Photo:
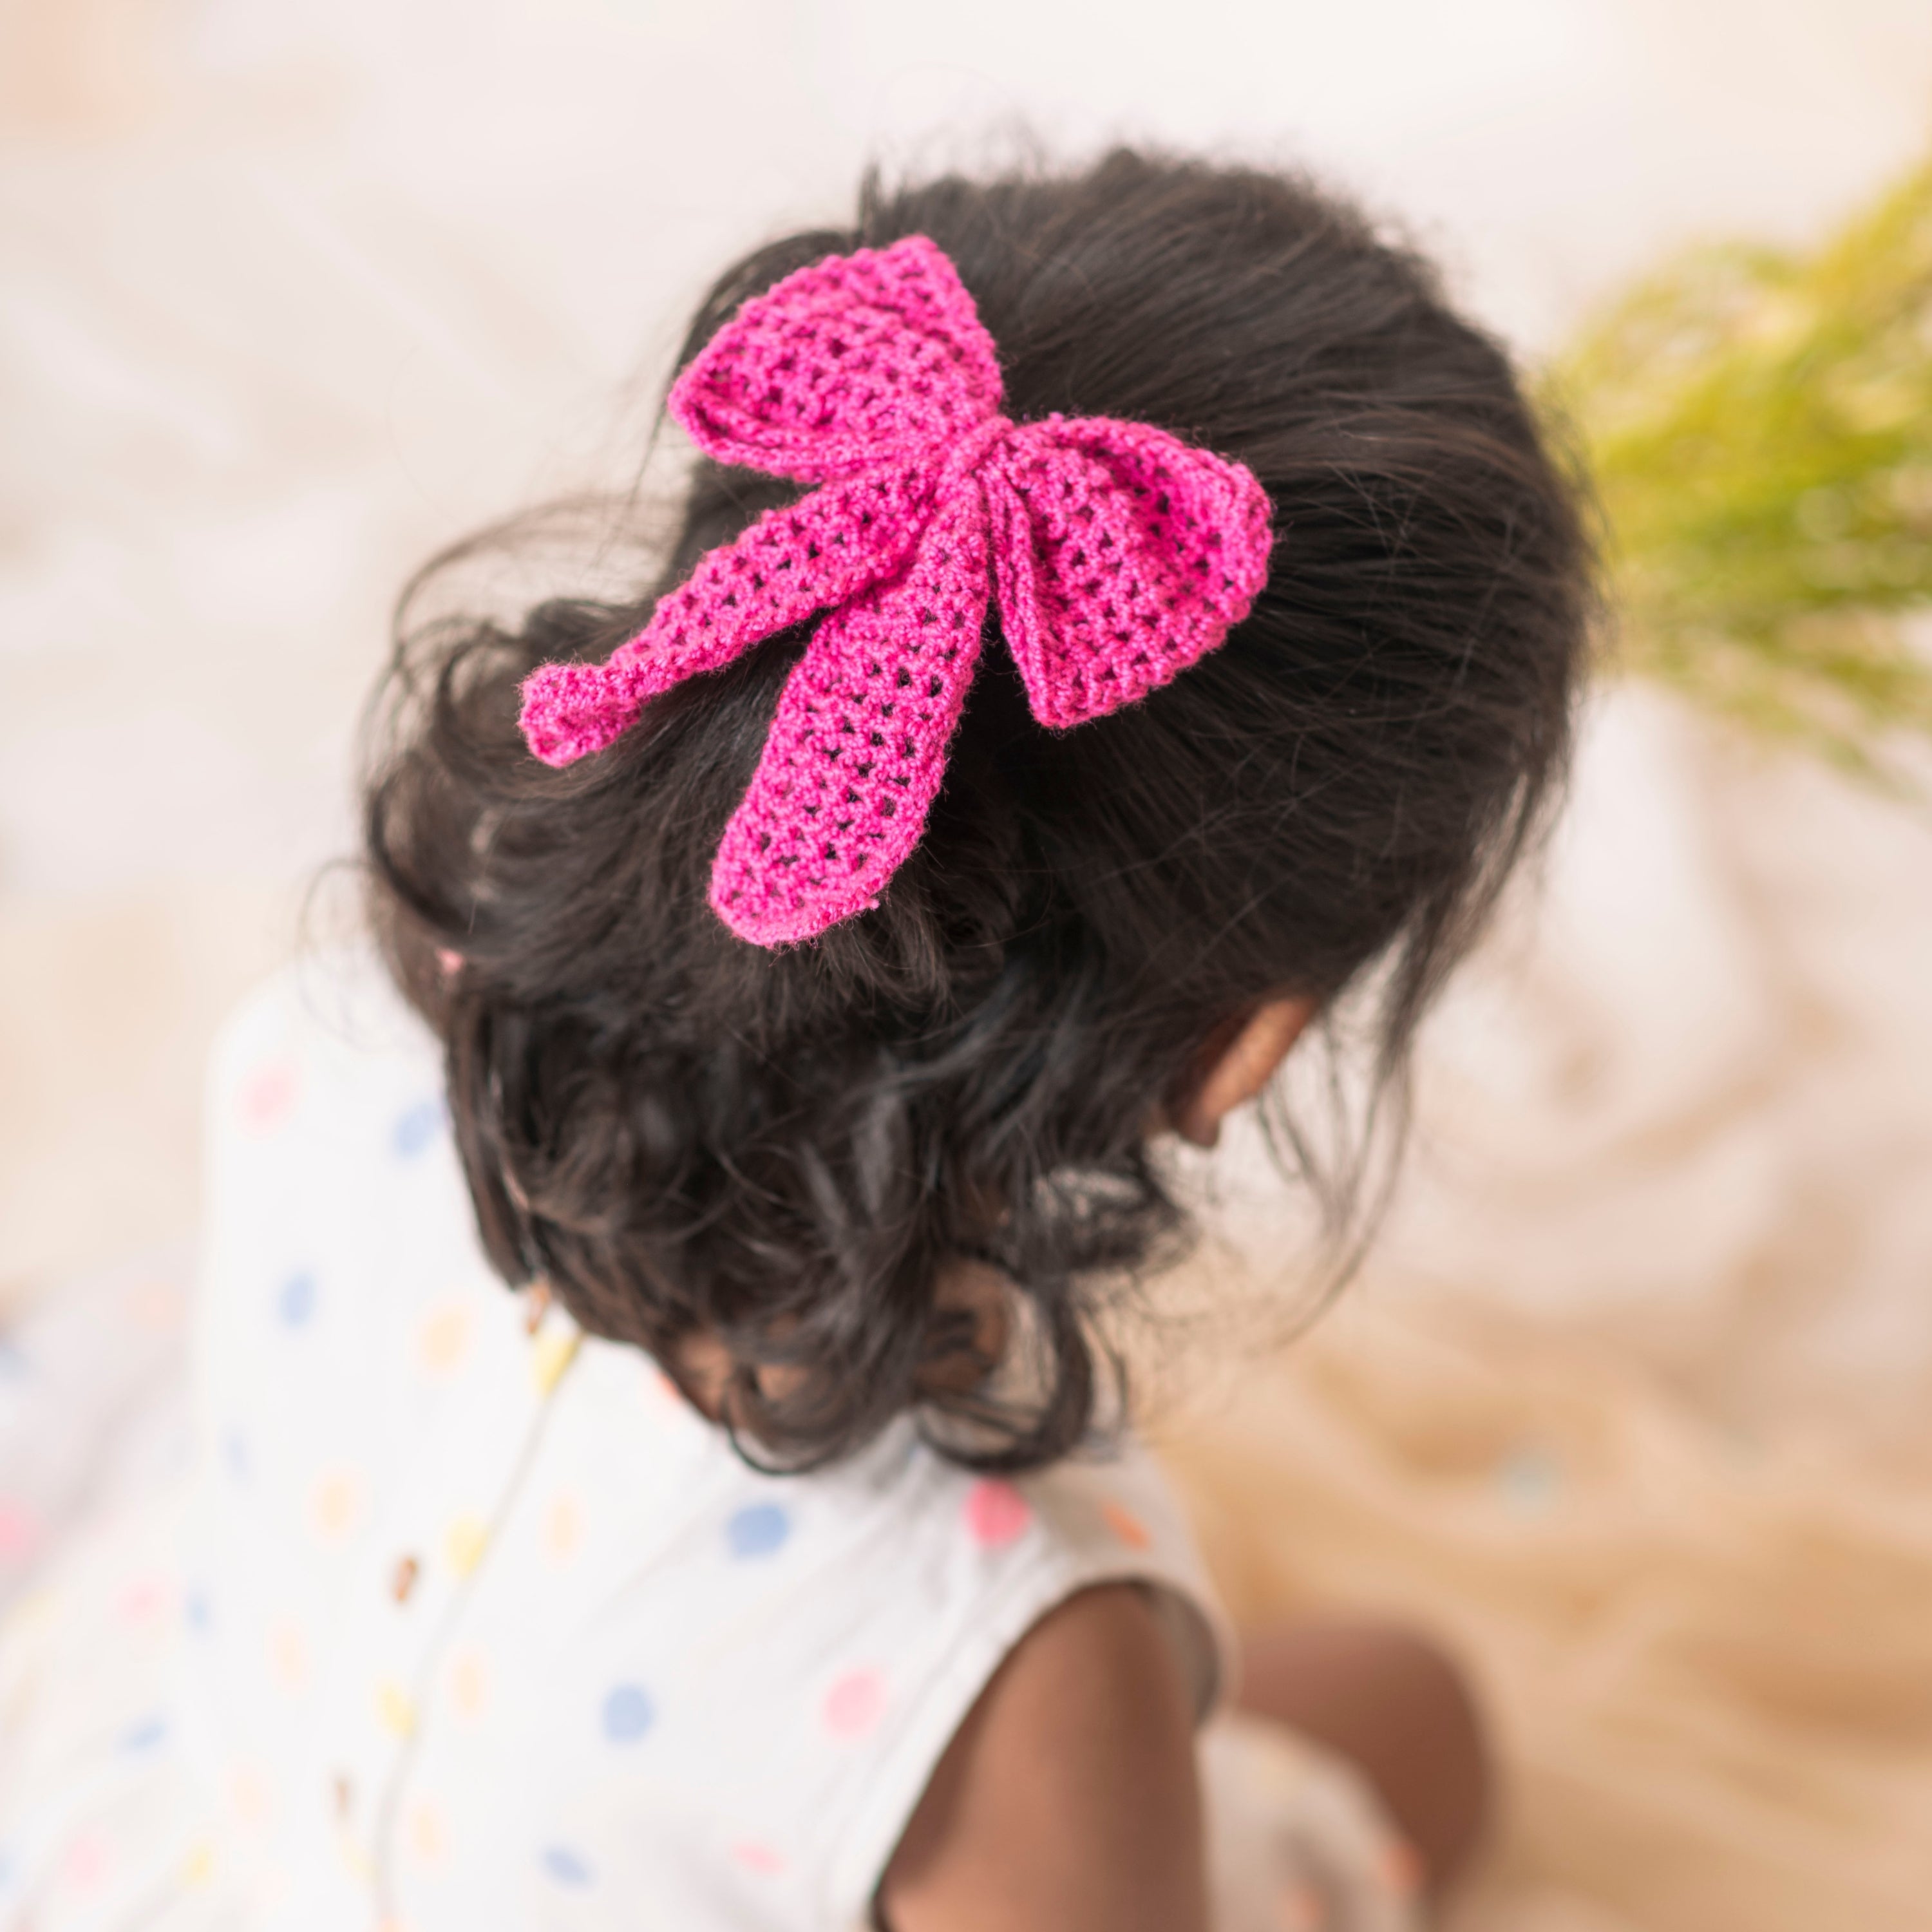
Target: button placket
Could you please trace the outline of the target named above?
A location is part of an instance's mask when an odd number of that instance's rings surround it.
[[[421,1733],[404,1773],[386,1906],[413,1922],[488,1923],[523,1883],[570,1885],[556,1863],[581,1850],[571,1831],[577,1786],[591,1769],[580,1748],[587,1730],[598,1762],[653,1736],[657,1682],[647,1667],[602,1667],[608,1612],[655,1566],[676,1556],[739,1475],[736,1462],[719,1455],[712,1428],[667,1389],[647,1359],[623,1345],[585,1339],[550,1405],[506,1514],[493,1525],[493,1548],[425,1698]],[[548,1527],[556,1504],[596,1496],[590,1526],[557,1547]],[[444,1826],[438,1862],[426,1858],[418,1826],[428,1810]],[[532,1374],[552,1372],[551,1351],[532,1355]],[[700,1631],[710,1628],[710,1612],[692,1606]],[[644,1744],[632,1762],[643,1772],[652,1753]]]
[[[395,1905],[394,1856],[408,1821],[404,1816],[424,1724],[436,1719],[437,1688],[462,1638],[490,1550],[514,1510],[539,1456],[560,1385],[577,1354],[582,1334],[571,1317],[542,1289],[530,1297],[515,1335],[501,1352],[503,1373],[517,1383],[516,1394],[470,1409],[478,1436],[496,1433],[500,1447],[488,1501],[452,1514],[426,1574],[440,1600],[432,1618],[424,1601],[426,1636],[419,1648],[406,1739],[392,1766],[376,1825],[377,1904],[386,1912]],[[445,1496],[472,1492],[469,1472],[474,1451],[452,1467],[452,1481]],[[514,1412],[520,1420],[514,1430],[504,1426],[504,1417]],[[413,1822],[420,1828],[424,1815],[418,1808]],[[430,1588],[410,1593],[429,1598]]]
[[[506,1507],[577,1331],[562,1311],[547,1313],[533,1335],[526,1332],[524,1310],[499,1288],[486,1318],[478,1319],[475,1354],[460,1385],[444,1394],[435,1429],[407,1470],[359,1562],[365,1573],[352,1582],[348,1620],[326,1689],[321,1760],[330,1769],[324,1798],[344,1864],[358,1884],[381,1892],[398,1793],[422,1722],[430,1684],[460,1625],[462,1604],[487,1553],[490,1528]]]

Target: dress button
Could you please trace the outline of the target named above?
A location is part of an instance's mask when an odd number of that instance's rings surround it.
[[[415,1557],[406,1555],[399,1559],[394,1570],[392,1583],[392,1594],[398,1604],[406,1603],[412,1593],[419,1573],[419,1564]]]
[[[350,1780],[346,1774],[338,1773],[332,1780],[332,1794],[334,1813],[338,1819],[346,1820],[352,1808],[352,1792]]]
[[[546,1280],[539,1278],[530,1285],[524,1319],[525,1331],[533,1336],[541,1325],[552,1300],[551,1292]]]

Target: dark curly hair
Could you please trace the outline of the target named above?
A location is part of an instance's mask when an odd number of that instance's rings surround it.
[[[792,632],[666,694],[610,750],[560,772],[529,757],[516,728],[518,683],[540,662],[601,658],[644,624],[658,593],[794,488],[698,461],[656,581],[626,596],[561,596],[506,625],[472,614],[425,622],[406,596],[393,663],[374,706],[365,838],[374,922],[394,976],[444,1042],[455,1130],[487,1250],[508,1280],[543,1278],[586,1330],[644,1347],[687,1387],[694,1340],[730,1364],[724,1414],[746,1454],[791,1468],[840,1458],[910,1410],[946,1452],[976,1466],[1019,1470],[1065,1456],[1096,1426],[1115,1364],[1096,1325],[1107,1288],[1174,1252],[1187,1221],[1150,1148],[1150,1127],[1212,1042],[1267,998],[1373,987],[1372,1080],[1398,1088],[1418,1018],[1538,826],[1564,764],[1592,603],[1576,488],[1546,448],[1502,350],[1448,307],[1430,268],[1324,191],[1282,174],[1120,150],[1081,169],[864,187],[853,227],[800,233],[757,250],[718,280],[690,328],[680,367],[746,298],[824,255],[925,233],[951,256],[999,351],[1010,416],[1105,415],[1150,422],[1249,466],[1270,494],[1276,538],[1268,584],[1224,646],[1138,704],[1062,734],[1039,728],[1001,650],[986,651],[923,840],[874,909],[802,948],[767,952],[735,939],[706,904],[707,871],[805,635]],[[1012,1314],[1001,1374],[934,1375],[982,1344],[936,1285],[962,1256],[999,1270]]]

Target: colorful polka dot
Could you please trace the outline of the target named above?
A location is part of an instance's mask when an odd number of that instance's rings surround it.
[[[861,1669],[847,1673],[836,1682],[827,1693],[823,1706],[823,1719],[826,1729],[836,1737],[849,1740],[862,1737],[874,1730],[884,1714],[887,1700],[884,1679],[876,1670]]]
[[[448,1829],[442,1810],[431,1799],[421,1798],[411,1805],[405,1821],[404,1838],[410,1854],[418,1864],[433,1868],[441,1865],[446,1858],[449,1848]]]
[[[90,1827],[77,1834],[68,1846],[61,1868],[65,1882],[76,1890],[88,1891],[98,1886],[106,1874],[110,1852],[104,1834]]]
[[[439,1098],[422,1100],[407,1109],[395,1122],[392,1138],[394,1149],[398,1156],[408,1160],[418,1155],[428,1146],[442,1125],[444,1117],[443,1103]]]
[[[537,1336],[532,1351],[531,1372],[538,1394],[547,1396],[554,1388],[575,1354],[580,1338],[574,1330],[557,1329]]]
[[[248,1439],[239,1429],[232,1427],[224,1432],[220,1444],[220,1458],[232,1478],[238,1481],[247,1481],[252,1471],[252,1456]]]
[[[490,1696],[490,1672],[484,1652],[472,1646],[454,1653],[446,1669],[445,1680],[446,1694],[452,1711],[464,1721],[472,1724],[480,1720],[487,1711]]]
[[[1144,1550],[1150,1547],[1154,1540],[1150,1532],[1137,1514],[1116,1500],[1109,1499],[1102,1504],[1100,1514],[1106,1526],[1120,1542],[1134,1550]]]
[[[397,1738],[406,1738],[413,1732],[416,1725],[416,1712],[413,1702],[400,1683],[394,1678],[385,1678],[377,1684],[375,1696],[376,1714],[382,1730]]]
[[[65,1600],[62,1592],[44,1586],[28,1589],[14,1600],[7,1613],[4,1624],[9,1636],[32,1636],[56,1628],[60,1622]]]
[[[544,1554],[553,1564],[567,1563],[580,1546],[585,1526],[583,1506],[574,1493],[566,1491],[554,1496],[544,1509],[540,1535]]]
[[[994,1549],[1010,1544],[1022,1535],[1031,1523],[1032,1512],[1026,1500],[1011,1484],[994,1478],[986,1478],[974,1484],[966,1497],[962,1514],[969,1535],[983,1548]]]
[[[0,1381],[23,1381],[31,1375],[31,1365],[27,1354],[12,1340],[0,1338]]]
[[[594,1881],[591,1866],[582,1854],[570,1846],[556,1843],[544,1848],[540,1855],[540,1863],[546,1874],[556,1883],[574,1888],[587,1887]]]
[[[159,1623],[170,1606],[172,1594],[166,1578],[151,1573],[132,1579],[122,1591],[116,1607],[123,1622],[136,1628],[150,1627]]]
[[[206,1634],[212,1627],[212,1607],[206,1593],[198,1589],[189,1592],[183,1600],[183,1618],[188,1628],[198,1634]]]
[[[122,1732],[119,1742],[121,1750],[138,1755],[152,1750],[165,1740],[170,1730],[165,1718],[158,1714],[151,1714],[136,1721]]]
[[[614,1743],[632,1743],[641,1738],[650,1730],[656,1717],[655,1708],[650,1697],[639,1686],[627,1684],[614,1687],[606,1695],[602,1708],[602,1727],[605,1738]]]
[[[269,1808],[270,1794],[267,1780],[253,1764],[243,1763],[233,1766],[228,1774],[226,1788],[229,1808],[238,1824],[247,1831],[256,1831],[265,1822]]]
[[[783,1546],[791,1532],[789,1514],[782,1507],[772,1502],[750,1504],[736,1511],[728,1521],[726,1532],[728,1545],[734,1558],[752,1558],[773,1554]]]
[[[313,1534],[326,1547],[339,1547],[351,1537],[362,1515],[364,1485],[359,1471],[349,1465],[334,1465],[318,1473],[310,1489],[308,1516]]]
[[[469,1350],[472,1328],[470,1311],[464,1304],[451,1300],[432,1309],[422,1319],[416,1335],[416,1359],[422,1372],[434,1378],[448,1376],[460,1366]]]
[[[292,1693],[301,1690],[307,1684],[309,1667],[308,1652],[305,1636],[299,1626],[286,1618],[272,1622],[264,1635],[271,1676],[283,1688]]]
[[[317,1296],[317,1285],[314,1274],[304,1269],[290,1274],[280,1284],[276,1294],[276,1313],[282,1325],[292,1330],[306,1327],[314,1315]]]
[[[297,1070],[292,1061],[277,1058],[259,1066],[244,1078],[237,1100],[242,1124],[251,1133],[266,1134],[284,1124],[293,1110],[298,1086]]]
[[[40,1518],[32,1507],[22,1498],[0,1496],[0,1562],[22,1562],[31,1557],[40,1546],[44,1532]]]
[[[488,1542],[488,1527],[482,1518],[472,1512],[463,1513],[453,1520],[446,1528],[442,1543],[443,1560],[449,1569],[459,1578],[469,1576],[480,1564]]]
[[[758,1841],[746,1840],[733,1845],[730,1855],[736,1863],[747,1870],[764,1876],[777,1876],[784,1870],[786,1862],[782,1855],[770,1846]]]
[[[214,1845],[204,1838],[193,1844],[182,1863],[182,1873],[183,1882],[190,1888],[201,1888],[212,1882],[217,1871],[217,1855]]]

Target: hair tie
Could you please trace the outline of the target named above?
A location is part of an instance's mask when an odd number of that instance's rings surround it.
[[[1131,704],[1218,646],[1262,588],[1271,542],[1269,500],[1251,472],[1148,425],[1102,418],[1007,419],[994,346],[949,259],[928,238],[916,236],[802,268],[745,304],[682,372],[668,406],[701,450],[718,460],[820,485],[794,505],[769,512],[658,601],[650,622],[602,664],[548,664],[524,684],[521,729],[536,758],[561,766],[612,743],[651,698],[822,610],[827,612],[785,682],[756,772],[723,836],[711,874],[710,904],[734,933],[764,946],[803,940],[872,906],[920,836],[979,654],[990,596],[1039,722],[1064,729]]]

